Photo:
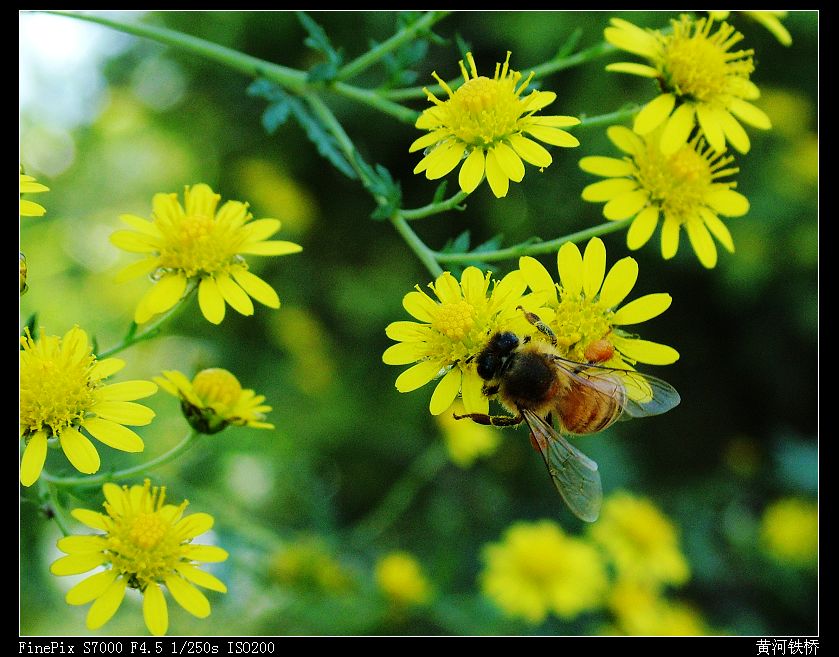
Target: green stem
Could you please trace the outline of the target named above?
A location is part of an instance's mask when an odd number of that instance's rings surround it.
[[[476,253],[452,253],[432,252],[432,256],[440,263],[466,263],[478,261],[485,262],[512,259],[527,255],[535,255],[555,252],[566,242],[578,243],[589,239],[593,237],[619,231],[629,226],[633,218],[620,221],[612,221],[551,240],[542,242],[527,242],[501,249]]]
[[[341,82],[336,82],[326,87],[326,88],[346,97],[369,106],[391,116],[404,123],[414,125],[420,113],[390,100],[386,98],[379,92],[361,88]]]
[[[64,536],[68,536],[70,532],[69,528],[63,516],[63,508],[57,498],[55,487],[46,482],[42,477],[38,480],[39,490],[39,495],[42,501],[46,504],[47,508],[51,514],[51,518],[56,524]]]
[[[160,315],[153,321],[145,325],[142,332],[137,333],[138,325],[134,322],[132,322],[126,334],[121,342],[113,347],[97,354],[97,359],[101,360],[112,356],[137,343],[154,338],[159,334],[163,324],[173,317],[181,309],[185,306],[188,299],[190,298],[196,287],[194,282],[190,282],[184,295],[178,303],[170,309]]]
[[[577,126],[569,129],[580,128],[589,128],[619,124],[631,118],[641,109],[640,106],[634,105],[609,113],[600,115],[596,115],[591,117],[581,116],[581,123]]]
[[[450,11],[430,11],[414,23],[403,28],[393,36],[372,48],[368,51],[342,67],[338,72],[335,79],[341,81],[351,78],[370,67],[387,54],[397,49],[410,40],[419,32],[427,30],[437,22],[441,20],[451,13]]]
[[[139,475],[168,463],[187,451],[201,434],[193,430],[179,443],[169,451],[145,463],[129,468],[88,477],[55,477],[44,471],[41,475],[42,479],[57,486],[74,487],[95,487],[110,481],[125,479]]]
[[[432,250],[421,240],[401,214],[397,213],[390,217],[390,222],[415,254],[418,258],[435,278],[444,272],[438,261],[440,256]]]
[[[448,199],[437,203],[433,203],[414,209],[401,210],[400,214],[404,219],[409,221],[422,218],[440,213],[452,209],[462,209],[458,207],[468,196],[467,192],[459,191]]]
[[[377,538],[404,514],[422,488],[435,477],[446,466],[448,459],[444,446],[438,441],[431,444],[410,466],[407,472],[394,485],[379,504],[354,527],[351,540],[357,545],[363,545]]]

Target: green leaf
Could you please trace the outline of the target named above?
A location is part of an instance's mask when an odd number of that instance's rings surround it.
[[[364,166],[370,181],[367,188],[377,201],[377,207],[371,214],[371,218],[378,220],[386,220],[401,208],[402,198],[401,185],[393,179],[388,169],[377,163],[374,173],[366,164]]]
[[[500,248],[503,242],[503,234],[499,234],[475,247],[472,251],[474,253],[479,253],[496,250]]]
[[[444,199],[447,186],[447,181],[443,180],[438,186],[435,191],[434,196],[432,200],[432,204],[436,204],[442,202]]]
[[[467,229],[458,235],[456,238],[448,240],[441,250],[442,253],[464,253],[469,250],[470,240],[470,231]]]
[[[316,65],[308,72],[307,77],[310,82],[333,80],[343,62],[343,55],[341,51],[334,48],[328,36],[322,27],[304,12],[299,11],[295,14],[309,36],[304,41],[305,45],[325,55],[326,61]]]

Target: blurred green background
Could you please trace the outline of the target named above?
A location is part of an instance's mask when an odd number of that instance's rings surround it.
[[[133,259],[107,242],[122,212],[149,216],[152,195],[205,181],[225,198],[249,201],[255,216],[282,219],[280,238],[303,244],[303,254],[248,261],[277,290],[284,305],[278,312],[259,306],[251,318],[230,311],[219,328],[201,318],[196,301],[157,339],[124,352],[128,366],[116,379],[149,378],[164,369],[227,368],[268,400],[275,431],[230,428],[151,475],[172,497],[217,517],[213,539],[232,555],[212,571],[228,584],[228,595],[211,594],[212,617],[200,622],[170,603],[172,634],[599,634],[621,625],[607,602],[578,616],[533,624],[505,614],[481,593],[482,550],[516,522],[548,519],[586,541],[587,530],[563,507],[523,429],[502,431],[497,450],[464,468],[449,460],[441,427],[426,410],[432,387],[401,395],[392,384],[401,370],[381,363],[387,323],[406,318],[402,295],[431,278],[389,224],[368,219],[374,203],[361,186],[330,167],[293,122],[269,136],[260,124],[265,102],[245,94],[250,79],[195,56],[67,18],[21,13],[21,163],[51,190],[32,198],[48,208],[45,218],[21,220],[20,242],[28,261],[30,290],[21,300],[21,324],[35,311],[43,331],[60,335],[77,322],[106,347],[120,340],[147,281],[116,285],[112,276]],[[709,271],[699,265],[684,236],[678,257],[664,263],[655,240],[635,254],[641,273],[631,297],[666,290],[674,299],[668,312],[643,326],[643,337],[676,346],[682,357],[674,366],[646,369],[679,389],[682,405],[663,417],[622,424],[578,443],[600,465],[605,493],[622,490],[650,499],[677,529],[692,577],[661,596],[689,604],[704,631],[734,634],[817,634],[817,561],[786,559],[761,539],[762,518],[773,503],[786,498],[817,501],[817,59],[818,13],[794,12],[784,21],[795,41],[788,49],[744,15],[732,18],[754,51],[761,106],[774,122],[772,131],[749,130],[753,150],[738,158],[738,188],[752,203],[748,215],[728,221],[737,250]],[[594,179],[576,166],[583,155],[615,155],[603,129],[578,130],[580,149],[553,149],[554,163],[540,175],[532,168],[504,199],[495,199],[485,183],[468,200],[467,209],[416,222],[415,229],[433,249],[468,229],[475,245],[502,233],[507,245],[535,236],[548,239],[602,222],[601,205],[582,202],[579,191]],[[480,73],[489,75],[510,49],[513,69],[524,71],[549,59],[575,30],[581,29],[580,49],[599,43],[611,14],[596,12],[455,12],[433,28],[441,38],[415,67],[417,84],[430,84],[432,69],[449,81],[458,75],[458,37],[472,48]],[[278,12],[120,13],[116,17],[168,26],[282,65],[306,69],[318,61],[295,14]],[[21,634],[85,634],[85,610],[62,601],[71,580],[48,573],[60,534],[26,490],[21,507]],[[325,99],[368,162],[383,164],[401,182],[406,208],[428,204],[437,185],[411,173],[420,156],[406,150],[419,131],[350,101],[327,93]],[[637,59],[617,54],[540,80],[559,95],[548,113],[593,116],[651,98],[650,81],[603,71],[605,63]],[[312,13],[349,60],[396,31],[394,12]],[[414,555],[427,581],[427,594],[411,604],[376,583],[375,563],[396,549]],[[188,430],[174,398],[160,393],[148,401],[159,417],[142,432],[149,458],[175,445]],[[145,634],[139,602],[131,598],[98,634]],[[638,25],[663,28],[674,14],[646,12],[621,14]],[[627,254],[624,232],[604,237],[610,264]],[[133,465],[141,458],[102,448],[103,468]],[[98,507],[102,498],[94,491],[64,500],[67,507]],[[778,531],[793,542],[808,530],[794,518]],[[386,75],[376,66],[353,82],[374,88]],[[52,454],[46,466],[53,473],[69,472],[68,463]],[[499,275],[516,266],[500,261]],[[555,258],[540,260],[553,272]]]

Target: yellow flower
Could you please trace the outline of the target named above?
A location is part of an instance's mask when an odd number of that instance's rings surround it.
[[[571,619],[583,612],[600,607],[607,587],[607,579],[604,565],[596,549],[585,541],[566,535],[556,523],[546,520],[532,523],[519,522],[507,529],[502,542],[485,546],[483,553],[485,567],[480,577],[483,592],[508,616],[521,618],[532,624],[541,623],[550,612],[564,619]]]
[[[219,368],[211,368],[200,371],[191,382],[183,373],[175,370],[164,371],[162,376],[154,377],[154,381],[164,390],[180,399],[182,410],[188,422],[196,431],[206,434],[214,434],[231,425],[273,430],[274,425],[264,422],[265,415],[272,407],[263,404],[265,397],[257,394],[251,389],[243,389],[237,378],[227,370]]]
[[[120,219],[134,230],[118,230],[111,235],[111,243],[128,252],[144,254],[144,259],[130,265],[119,273],[117,280],[121,282],[151,273],[155,284],[141,299],[135,312],[135,322],[141,324],[175,306],[187,292],[189,284],[198,284],[198,302],[204,317],[216,325],[224,319],[226,303],[243,315],[252,315],[254,310],[251,298],[271,308],[279,308],[280,301],[274,289],[266,282],[249,271],[244,255],[277,256],[300,252],[302,247],[289,241],[266,240],[280,229],[280,221],[271,218],[253,221],[246,202],[229,201],[217,209],[221,197],[204,183],[185,188],[183,207],[175,194],[156,194],[153,199],[152,221],[133,215],[121,215]]]
[[[580,160],[581,169],[607,179],[588,185],[582,192],[582,199],[592,202],[606,202],[602,213],[608,220],[622,220],[634,217],[627,234],[627,244],[630,249],[638,249],[650,240],[661,217],[662,221],[661,248],[664,259],[672,258],[678,250],[680,230],[684,226],[694,251],[704,267],[713,268],[717,261],[717,252],[712,235],[731,253],[735,250],[730,232],[719,216],[742,216],[749,210],[749,203],[746,197],[735,191],[736,183],[719,180],[740,171],[732,165],[733,157],[719,154],[707,147],[700,137],[696,136],[671,154],[664,154],[659,147],[662,130],[657,129],[642,137],[621,126],[612,126],[606,131],[609,138],[625,155],[621,159],[601,156],[586,157]]]
[[[681,585],[690,578],[689,566],[680,549],[676,528],[649,500],[633,496],[626,492],[618,492],[611,495],[604,503],[599,521],[588,529],[594,542],[601,546],[613,564],[620,578],[650,587],[666,584]]]
[[[110,447],[128,452],[143,452],[144,444],[140,436],[123,425],[141,426],[149,424],[156,415],[152,410],[132,401],[155,394],[157,386],[150,381],[136,380],[106,385],[103,381],[125,366],[125,362],[115,357],[97,361],[85,331],[75,326],[63,336],[43,336],[36,340],[28,332],[21,337],[20,370],[20,433],[26,444],[20,467],[20,481],[25,486],[31,486],[39,477],[46,459],[48,440],[56,438],[67,458],[76,469],[87,475],[99,471],[100,458],[94,445],[80,430]]]
[[[395,385],[400,392],[409,392],[419,388],[437,377],[441,377],[431,397],[429,411],[437,416],[450,408],[459,392],[468,413],[488,413],[488,397],[482,394],[483,379],[477,374],[474,358],[483,348],[490,336],[502,327],[518,320],[524,326],[529,326],[515,306],[529,303],[521,296],[525,288],[525,281],[518,272],[512,272],[496,283],[490,293],[491,273],[484,274],[475,267],[468,267],[462,274],[460,284],[450,272],[444,272],[429,287],[440,302],[433,300],[418,287],[403,298],[403,307],[420,322],[400,321],[391,323],[386,329],[387,336],[399,342],[384,351],[383,362],[390,365],[402,365],[418,362],[398,376]]]
[[[378,586],[390,600],[397,604],[406,606],[423,604],[431,598],[431,587],[419,563],[413,556],[406,552],[391,552],[376,562],[374,577]]]
[[[451,461],[463,469],[471,466],[477,458],[493,454],[500,443],[500,434],[486,426],[481,425],[474,422],[465,422],[456,420],[453,415],[464,415],[466,411],[461,402],[455,402],[453,410],[454,414],[446,413],[437,416],[438,423],[442,431]]]
[[[338,593],[346,591],[352,587],[352,578],[332,555],[327,545],[319,536],[304,536],[285,545],[274,556],[271,561],[271,574],[274,580],[285,586],[297,587],[301,589],[314,589]]]
[[[628,73],[657,80],[663,92],[643,108],[635,118],[634,131],[645,136],[660,126],[664,126],[660,146],[663,153],[672,154],[683,146],[697,124],[712,148],[720,153],[726,149],[726,141],[743,154],[750,149],[750,140],[739,120],[759,129],[769,129],[772,125],[766,114],[748,101],[757,99],[760,95],[759,89],[749,78],[754,69],[751,49],[729,52],[744,36],[724,21],[712,36],[713,18],[693,19],[683,14],[679,20],[671,20],[672,32],[668,34],[638,27],[622,19],[611,18],[612,27],[604,29],[605,39],[617,47],[647,59],[650,65],[625,62],[607,65],[606,70]]]
[[[787,17],[788,11],[784,10],[744,10],[739,12],[751,18],[762,25],[765,28],[784,46],[790,46],[792,43],[792,38],[785,26],[781,23],[780,19]],[[713,19],[722,21],[728,19],[731,11],[709,11],[708,13]]]
[[[426,149],[426,155],[414,169],[414,173],[425,172],[427,179],[434,180],[443,177],[463,162],[459,174],[459,185],[464,192],[471,193],[486,176],[493,193],[499,198],[507,195],[510,180],[520,183],[525,173],[523,160],[541,169],[550,165],[553,159],[548,151],[533,139],[561,147],[576,147],[580,142],[562,128],[580,124],[579,119],[568,116],[534,116],[536,112],[556,100],[556,93],[535,90],[522,98],[523,93],[534,76],[533,72],[520,84],[522,73],[509,69],[509,50],[504,65],[497,63],[494,78],[479,76],[471,53],[467,53],[469,72],[463,62],[459,61],[464,83],[454,91],[434,72],[433,76],[450,97],[444,102],[426,89],[427,98],[435,105],[423,111],[415,126],[429,133],[412,142],[410,152]]]
[[[49,188],[42,184],[38,183],[34,177],[22,174],[19,174],[20,178],[20,193],[39,193],[49,191]],[[24,216],[43,216],[46,212],[45,208],[39,204],[29,200],[20,199],[19,215]]]
[[[784,498],[774,502],[767,507],[761,520],[760,535],[762,547],[768,554],[781,563],[796,566],[814,566],[818,556],[818,508],[815,503],[805,500],[793,498]]]
[[[638,263],[629,256],[616,262],[606,275],[606,253],[604,243],[598,238],[591,238],[582,256],[576,244],[566,243],[558,250],[557,263],[560,285],[556,284],[546,268],[534,258],[526,256],[519,260],[520,270],[530,288],[536,293],[546,293],[547,299],[542,298],[543,308],[539,310],[540,317],[556,334],[557,346],[564,357],[580,362],[588,362],[587,350],[590,346],[604,340],[614,347],[614,355],[600,364],[611,367],[627,369],[637,362],[658,365],[671,364],[679,358],[678,352],[669,346],[641,339],[636,335],[625,332],[621,327],[640,323],[656,317],[668,308],[672,300],[668,293],[648,294],[617,308],[634,287],[638,274]]]
[[[64,597],[69,605],[82,605],[93,601],[87,615],[87,627],[93,631],[101,627],[118,611],[128,587],[143,594],[143,614],[146,626],[153,635],[164,635],[168,628],[168,609],[161,584],[165,587],[178,604],[195,617],[204,618],[210,614],[210,602],[193,584],[225,594],[226,586],[214,576],[199,569],[197,562],[222,562],[229,554],[219,547],[192,543],[193,539],[212,528],[215,520],[207,513],[197,513],[184,516],[187,500],[179,505],[165,504],[165,488],[151,487],[148,478],[143,485],[124,486],[108,483],[103,486],[105,514],[85,509],[76,509],[71,513],[76,520],[104,534],[67,536],[57,541],[58,548],[67,555],[54,561],[49,570],[56,576],[77,575],[105,566],[100,570],[73,586]]]
[[[668,600],[660,596],[658,590],[631,579],[621,579],[614,584],[609,594],[607,604],[616,617],[618,633],[636,636],[690,636],[705,635],[710,632],[701,615],[693,607],[681,602]]]

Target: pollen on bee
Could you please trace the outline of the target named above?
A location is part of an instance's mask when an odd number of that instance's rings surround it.
[[[604,338],[592,342],[587,345],[584,352],[584,356],[589,363],[600,363],[608,361],[614,354],[615,348],[608,340]]]

